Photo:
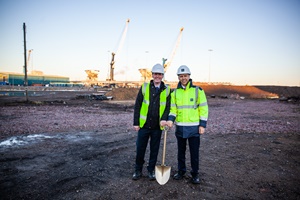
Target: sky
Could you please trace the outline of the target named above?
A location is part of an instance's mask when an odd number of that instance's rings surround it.
[[[143,68],[151,69],[156,63],[162,63],[162,58],[170,58],[172,52],[175,47],[181,27],[184,27],[180,43],[173,60],[165,75],[165,81],[178,81],[176,73],[179,66],[184,65],[190,67],[192,81],[219,83],[230,83],[236,85],[267,85],[300,86],[300,0],[126,0],[50,0],[46,1],[36,0],[0,0],[0,72],[10,72],[23,73],[24,60],[23,23],[26,23],[26,42],[27,50],[33,49],[27,66],[29,71],[37,70],[49,75],[67,76],[72,80],[84,80],[88,77],[84,70],[100,70],[98,78],[101,81],[108,78],[111,56],[111,52],[115,52],[120,45],[120,40],[125,28],[126,20],[130,19],[125,39],[121,49],[115,57],[115,80],[126,81],[137,81],[142,79],[138,69]]]

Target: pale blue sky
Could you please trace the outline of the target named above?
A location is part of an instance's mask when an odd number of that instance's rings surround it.
[[[85,69],[93,69],[100,70],[99,81],[107,78],[111,56],[109,52],[116,50],[127,19],[130,19],[127,35],[121,52],[116,56],[115,73],[115,80],[140,80],[139,68],[150,68],[157,63],[162,63],[162,58],[168,58],[173,50],[180,28],[184,27],[181,43],[173,61],[166,74],[165,79],[171,81],[177,81],[176,70],[182,64],[186,65],[191,69],[193,81],[229,82],[238,85],[279,85],[300,86],[300,0],[150,0],[101,0],[0,0],[0,71],[17,72],[22,73],[24,64],[23,49],[23,21],[27,27],[27,49],[33,49],[31,60],[28,64],[29,71],[34,70],[40,70],[46,74],[68,76],[72,80],[82,80],[86,79]],[[209,56],[208,48],[213,50]],[[211,71],[209,77],[209,62]]]

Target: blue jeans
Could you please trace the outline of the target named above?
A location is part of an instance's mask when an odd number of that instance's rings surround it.
[[[135,170],[138,171],[142,171],[144,162],[146,161],[144,159],[149,138],[150,140],[150,153],[149,162],[147,168],[147,170],[151,172],[154,171],[157,160],[158,153],[159,151],[160,143],[162,132],[160,129],[156,130],[145,129],[143,128],[138,131],[138,134],[136,142],[136,159]]]
[[[192,170],[191,172],[192,176],[197,175],[199,170],[199,157],[200,141],[200,137],[196,137],[184,138],[176,136],[177,139],[178,153],[177,157],[178,161],[178,171],[184,172],[185,174],[186,170],[186,161],[185,163],[186,158],[185,155],[186,151],[187,139],[189,144],[191,163]]]

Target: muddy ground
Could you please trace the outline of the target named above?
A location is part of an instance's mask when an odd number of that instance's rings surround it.
[[[0,199],[279,199],[300,199],[300,107],[299,103],[285,101],[261,99],[236,99],[208,98],[210,113],[206,134],[201,136],[200,161],[200,173],[201,185],[195,185],[191,184],[189,174],[182,180],[178,181],[171,179],[163,187],[155,181],[149,181],[146,176],[146,165],[143,178],[137,181],[131,180],[134,167],[136,132],[132,129],[133,101],[99,101],[87,99],[77,99],[68,95],[46,98],[31,98],[30,104],[16,99],[0,97],[0,163]],[[174,129],[168,132],[166,164],[171,167],[171,176],[176,172],[176,141]],[[187,154],[187,166],[190,171],[189,152]],[[161,149],[157,165],[161,162]],[[146,161],[149,156],[147,149]]]

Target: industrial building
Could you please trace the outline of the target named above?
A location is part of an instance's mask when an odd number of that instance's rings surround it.
[[[69,81],[69,77],[59,76],[54,75],[34,74],[28,74],[27,77],[28,82],[28,86],[42,86],[54,84],[67,84],[71,81]],[[21,73],[4,72],[0,72],[0,82],[7,83],[10,85],[16,85],[14,86],[20,85],[24,85],[24,80],[25,75]]]

